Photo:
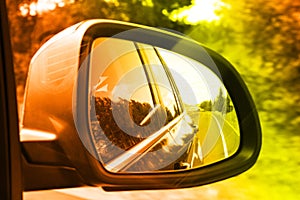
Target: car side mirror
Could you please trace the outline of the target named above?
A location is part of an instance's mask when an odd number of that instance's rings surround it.
[[[102,186],[108,190],[118,190],[180,188],[203,185],[228,178],[244,172],[256,162],[261,146],[261,131],[257,111],[245,84],[233,66],[221,56],[208,48],[188,38],[164,30],[123,22],[108,20],[88,20],[73,26],[59,33],[43,45],[33,58],[29,70],[22,120],[21,138],[26,169],[30,169],[30,162],[35,163],[35,169],[39,170],[38,163],[60,167],[70,167],[83,184]],[[29,190],[38,188],[39,181],[43,182],[44,187],[57,187],[66,186],[75,179],[71,172],[60,184],[57,180],[56,185],[28,177],[25,181]],[[49,147],[54,161],[41,161],[40,156],[49,154]],[[32,153],[37,144],[43,145],[39,155]],[[52,143],[45,148],[45,142]],[[62,158],[57,162],[58,153]]]

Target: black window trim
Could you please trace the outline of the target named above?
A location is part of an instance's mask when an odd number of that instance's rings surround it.
[[[153,47],[154,50],[159,59],[166,74],[170,83],[174,98],[176,102],[177,107],[176,110],[177,114],[182,113],[184,110],[184,106],[181,98],[180,93],[178,89],[174,79],[170,71],[168,66],[157,49],[156,47]]]
[[[12,47],[11,49],[8,19],[5,1],[0,1],[0,13],[1,17],[0,26],[0,125],[1,129],[0,134],[0,161],[1,165],[0,170],[0,195],[3,200],[9,199],[16,200],[22,199],[22,184],[21,163],[20,144],[19,140],[18,119],[15,85],[12,56]]]

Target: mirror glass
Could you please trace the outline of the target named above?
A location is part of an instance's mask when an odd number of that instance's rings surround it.
[[[99,160],[108,171],[118,173],[137,173],[182,170],[197,168],[217,162],[232,156],[239,149],[240,139],[239,125],[234,106],[228,93],[222,82],[216,74],[207,67],[196,61],[168,50],[148,45],[115,38],[97,38],[93,42],[89,59],[89,111],[90,131]]]

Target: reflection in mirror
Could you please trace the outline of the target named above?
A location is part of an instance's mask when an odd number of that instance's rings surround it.
[[[233,155],[239,147],[240,141],[239,126],[235,110],[229,95],[218,76],[207,67],[196,61],[170,51],[148,45],[114,38],[97,38],[93,43],[90,58],[89,108],[90,128],[94,144],[97,151],[99,160],[106,169],[111,172],[134,173],[153,172],[191,169],[200,167],[220,161]]]

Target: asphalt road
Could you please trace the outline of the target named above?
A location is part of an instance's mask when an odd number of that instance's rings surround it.
[[[234,153],[238,149],[240,140],[239,133],[238,129],[234,126],[235,121],[230,121],[218,113],[206,112],[201,112],[200,114],[198,126],[199,130],[197,134],[194,139],[189,156],[189,162],[192,163],[192,168],[207,165],[219,161],[228,157]]]

